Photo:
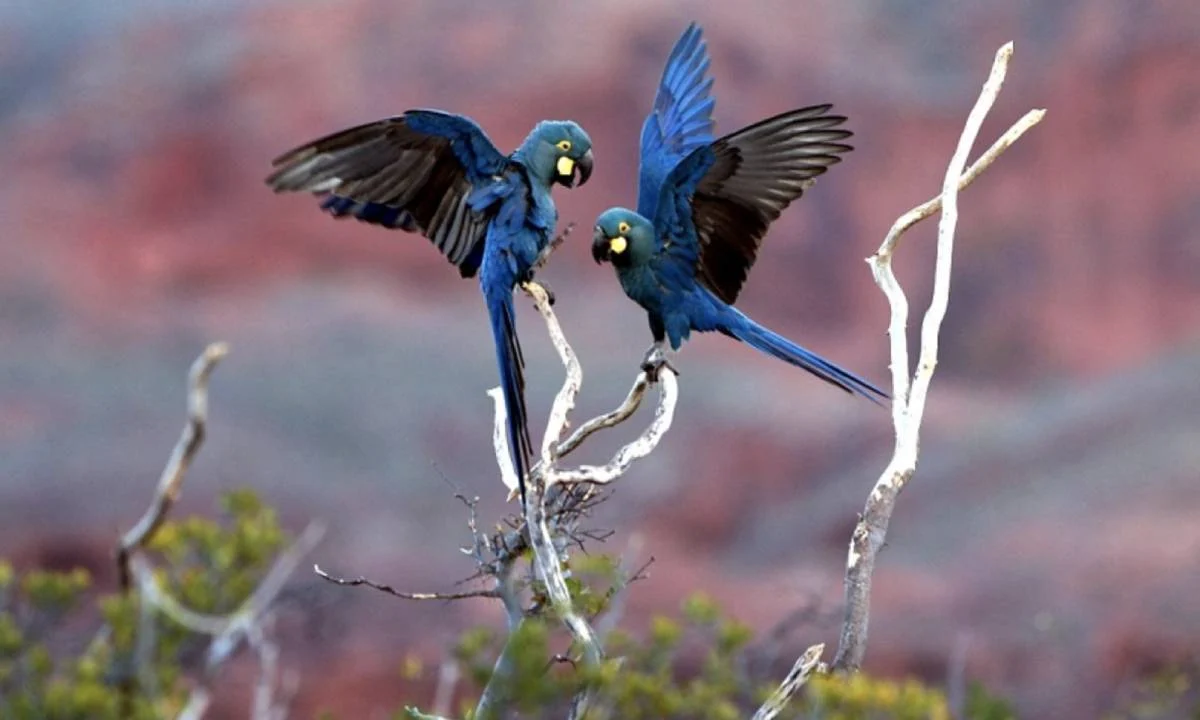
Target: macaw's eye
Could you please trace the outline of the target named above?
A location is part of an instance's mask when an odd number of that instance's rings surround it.
[[[557,143],[556,146],[560,151],[566,152],[570,151],[572,147],[572,143],[568,140],[562,140]]]
[[[620,222],[618,225],[618,232],[623,235],[628,234],[631,228],[629,224],[625,222]]]

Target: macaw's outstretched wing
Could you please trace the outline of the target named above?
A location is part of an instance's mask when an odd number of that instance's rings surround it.
[[[343,130],[295,148],[272,161],[275,169],[265,181],[277,192],[306,191],[327,196],[321,207],[337,217],[353,217],[364,222],[423,234],[467,277],[476,273],[482,256],[482,246],[489,217],[487,192],[483,192],[510,163],[475,122],[465,117],[434,110],[411,110],[401,115]]]
[[[716,140],[711,146],[694,151],[673,170],[665,182],[655,223],[660,233],[660,255],[676,263],[688,263],[697,280],[728,305],[735,302],[770,224],[822,174],[853,147],[840,142],[853,134],[839,127],[847,118],[829,114],[831,104],[793,110],[757,123]],[[681,232],[664,239],[662,228],[685,227],[690,223],[695,232]]]
[[[674,167],[692,151],[713,142],[713,121],[711,117],[714,101],[710,95],[713,80],[707,76],[710,61],[700,27],[693,22],[682,34],[669,55],[650,114],[645,119],[641,133],[638,204],[638,213],[653,219],[663,181]]]

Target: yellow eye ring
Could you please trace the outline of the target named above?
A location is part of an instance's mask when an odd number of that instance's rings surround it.
[[[557,143],[556,146],[560,151],[566,152],[570,151],[572,147],[572,143],[568,140],[562,140]]]
[[[628,234],[631,228],[629,224],[625,222],[620,222],[618,225],[618,232],[623,235]]]

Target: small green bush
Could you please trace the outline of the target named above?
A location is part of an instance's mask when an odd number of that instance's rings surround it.
[[[0,718],[15,720],[157,720],[176,716],[186,702],[185,659],[196,655],[209,641],[155,614],[147,648],[148,667],[136,667],[143,620],[137,589],[127,595],[94,593],[87,571],[50,572],[34,569],[19,575],[8,562],[0,561]],[[221,497],[221,518],[216,521],[195,516],[164,523],[147,548],[156,560],[158,577],[165,590],[185,606],[197,612],[221,614],[234,610],[247,598],[288,540],[274,512],[249,490],[238,490]],[[63,637],[62,627],[69,619],[74,637]],[[81,634],[80,623],[92,630]],[[89,639],[78,645],[79,635]]]
[[[0,718],[15,720],[156,720],[177,716],[187,699],[186,676],[197,674],[210,638],[192,633],[155,613],[152,632],[147,639],[138,593],[97,594],[86,571],[50,572],[34,569],[21,573],[0,559]],[[542,615],[525,619],[510,642],[512,681],[505,689],[513,704],[529,717],[564,716],[571,697],[587,684],[595,690],[588,719],[657,720],[735,720],[746,718],[774,689],[788,667],[755,670],[752,629],[725,614],[714,599],[698,593],[683,600],[677,613],[653,617],[640,636],[615,628],[605,638],[606,659],[598,668],[580,665],[579,652],[544,602]],[[228,614],[245,601],[290,539],[280,526],[276,513],[248,489],[223,495],[218,520],[190,517],[164,523],[147,548],[163,588],[186,608],[205,614]],[[821,720],[942,720],[951,717],[944,693],[913,680],[891,681],[860,675],[848,678],[816,676],[779,717]],[[629,591],[612,556],[579,554],[570,561],[568,585],[578,610],[594,619],[609,611],[617,591]],[[486,627],[464,631],[451,651],[464,670],[467,688],[457,716],[469,719],[509,636]],[[1008,705],[974,685],[968,699],[967,717],[976,720],[1008,720],[1016,717]],[[403,656],[400,673],[409,681],[429,672],[418,656]],[[395,713],[396,718],[421,718],[420,713],[409,709]],[[150,659],[139,666],[139,651]]]

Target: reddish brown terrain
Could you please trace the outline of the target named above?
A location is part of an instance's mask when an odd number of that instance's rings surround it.
[[[1027,717],[1095,717],[1141,669],[1200,649],[1200,159],[1200,14],[1195,0],[998,3],[761,2],[662,9],[624,0],[578,4],[524,1],[473,8],[452,1],[217,2],[206,8],[149,1],[105,4],[65,20],[46,10],[0,9],[0,510],[0,554],[53,564],[87,563],[110,583],[108,552],[117,531],[139,513],[182,421],[182,373],[207,340],[229,339],[233,352],[214,378],[210,437],[185,489],[185,508],[206,511],[218,491],[249,483],[282,508],[291,527],[323,517],[332,529],[316,560],[335,571],[368,574],[414,589],[442,589],[472,570],[455,548],[466,539],[461,509],[438,474],[482,496],[485,518],[503,510],[490,445],[492,354],[477,293],[420,238],[325,219],[307,198],[273,196],[261,182],[272,156],[319,133],[420,105],[454,109],[478,119],[502,148],[513,147],[540,117],[573,117],[594,137],[597,172],[585,189],[555,192],[563,218],[581,226],[543,275],[559,293],[559,313],[587,369],[581,412],[602,410],[620,399],[649,340],[644,318],[589,256],[587,227],[602,208],[633,201],[637,134],[668,48],[691,17],[705,24],[713,57],[719,129],[730,130],[791,106],[830,101],[850,116],[857,149],[775,226],[739,306],[760,320],[877,381],[887,379],[886,305],[863,262],[897,214],[932,196],[996,47],[1013,38],[1017,55],[983,143],[1032,106],[1049,108],[1048,118],[963,196],[953,291],[916,479],[903,496],[878,570],[868,669],[941,681],[955,645],[965,648],[967,674],[1014,698]],[[629,622],[676,607],[686,587],[715,594],[740,618],[765,630],[814,598],[836,611],[849,528],[890,450],[889,416],[723,338],[703,337],[683,352],[680,415],[660,449],[627,477],[601,517],[618,552],[636,535],[658,562],[630,596]],[[500,620],[489,604],[408,605],[368,593],[321,586],[319,624],[288,639],[289,658],[305,672],[300,704],[358,718],[416,697],[394,671],[409,648],[435,659],[464,625]],[[532,406],[545,412],[561,371],[533,313],[521,310]],[[928,297],[933,226],[909,234],[897,264],[916,308]],[[795,641],[835,640],[836,625],[817,623]],[[620,439],[608,438],[589,451],[598,460]]]

